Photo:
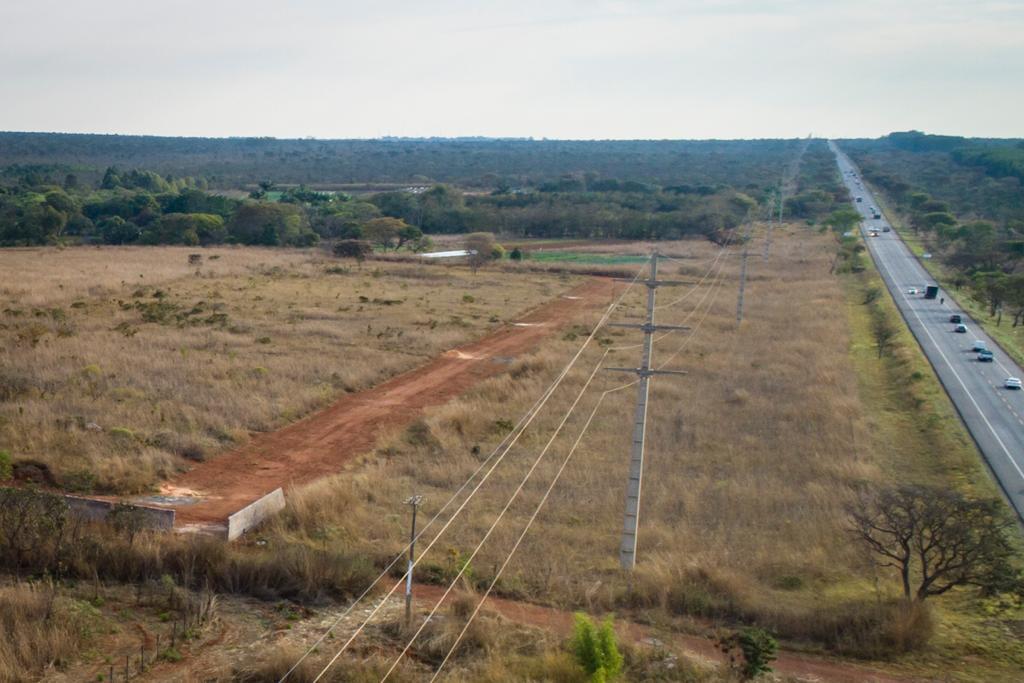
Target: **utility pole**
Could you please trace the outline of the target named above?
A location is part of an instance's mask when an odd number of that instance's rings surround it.
[[[405,504],[411,506],[412,510],[411,528],[406,582],[405,605],[405,619],[407,627],[411,622],[412,592],[412,581],[414,562],[414,552],[416,536],[416,521],[418,508],[422,501],[422,495],[414,495],[406,500]]]
[[[611,323],[612,326],[642,329],[644,337],[641,366],[637,368],[626,368],[610,367],[606,370],[630,372],[637,374],[639,380],[635,411],[631,455],[625,503],[624,523],[619,554],[622,569],[631,570],[635,567],[645,439],[647,407],[649,396],[649,378],[653,375],[682,375],[686,372],[651,369],[653,334],[659,330],[685,330],[689,327],[670,325],[656,325],[654,321],[656,288],[663,285],[679,285],[688,283],[678,281],[658,280],[657,275],[657,265],[658,253],[653,252],[650,261],[650,272],[648,280],[641,282],[647,286],[647,314],[645,324]]]
[[[763,255],[764,261],[768,260],[771,241],[771,233],[772,229],[771,216],[775,215],[775,222],[781,226],[782,222],[785,197],[795,191],[797,178],[801,162],[812,139],[812,135],[809,134],[800,147],[796,156],[786,168],[780,181],[775,196],[776,205],[773,210],[768,212],[769,216],[768,220],[766,241]],[[800,243],[802,250],[802,239]]]
[[[752,223],[748,223],[747,228],[743,237],[744,245],[741,257],[741,263],[739,289],[737,305],[737,325],[741,324],[744,308],[745,285],[750,237],[752,229]],[[768,229],[770,230],[770,221]],[[766,256],[767,254],[767,245],[766,247]]]
[[[766,231],[766,235],[763,254],[763,259],[766,263],[768,261],[771,244],[772,233],[773,225],[771,221],[772,214],[776,212],[772,209],[767,212]],[[781,182],[774,195],[774,200],[778,209],[778,222],[781,223],[782,207],[782,187]]]

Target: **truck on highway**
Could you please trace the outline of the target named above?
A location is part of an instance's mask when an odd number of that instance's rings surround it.
[[[938,285],[927,285],[925,290],[924,299],[936,299],[938,294]]]

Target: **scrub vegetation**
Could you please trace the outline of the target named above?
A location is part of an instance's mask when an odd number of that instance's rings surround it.
[[[409,263],[377,263],[362,269],[313,251],[230,248],[204,251],[196,262],[187,248],[119,248],[93,249],[31,249],[0,251],[0,268],[7,276],[0,290],[0,450],[8,452],[15,476],[81,492],[135,493],[152,489],[159,480],[247,440],[250,433],[272,430],[324,406],[341,394],[365,389],[471,339],[570,287],[572,278],[535,274],[528,278]]]
[[[928,252],[933,257],[924,264],[973,316],[1019,360],[1024,359],[1024,197],[1024,148],[1019,140],[983,140],[909,132],[892,134],[878,140],[842,141],[842,147],[861,168],[864,178],[883,192],[889,217],[918,255]]]
[[[1024,666],[1020,542],[975,449],[855,238],[837,238],[851,228],[847,200],[824,141],[707,142],[351,141],[208,140],[1,134],[0,242],[51,246],[0,250],[0,477],[17,487],[0,489],[0,563],[9,582],[0,589],[0,679],[102,680],[112,663],[150,648],[151,676],[166,680],[193,670],[224,680],[275,681],[402,549],[409,535],[407,497],[421,494],[417,619],[454,579],[454,594],[427,624],[392,680],[423,680],[469,626],[445,673],[452,681],[736,680],[793,665],[792,651],[865,662],[888,671],[969,681],[1013,680]],[[689,284],[658,290],[658,322],[690,326],[690,331],[658,333],[653,362],[688,374],[656,377],[652,384],[637,567],[629,576],[619,569],[618,550],[635,393],[632,374],[590,371],[597,366],[635,367],[641,336],[629,328],[605,327],[448,531],[434,543],[433,516],[511,432],[592,331],[598,312],[563,322],[534,350],[501,360],[507,372],[481,374],[473,388],[392,428],[336,475],[287,492],[288,508],[237,542],[141,529],[124,507],[106,526],[81,521],[51,489],[118,496],[151,491],[179,471],[428,361],[595,276],[630,276],[654,245],[666,256],[659,275]],[[970,570],[930,581],[912,559],[905,583],[864,528],[895,499],[947,521],[967,510],[973,525],[953,529],[992,552]],[[378,680],[411,635],[400,600],[391,600],[328,680]],[[790,222],[772,227],[770,256],[762,258],[769,225],[753,223],[743,322],[735,321],[743,221],[771,212],[782,168],[800,151],[800,163],[787,172],[783,209]],[[310,681],[366,612],[365,604],[340,622],[290,679]],[[425,264],[412,253],[432,246],[475,251],[460,265]],[[506,569],[501,564],[558,472],[559,482]],[[645,292],[635,286],[612,319],[642,321]],[[950,160],[1005,173],[1006,158],[949,153]],[[158,649],[150,637],[178,635],[173,623],[198,614],[185,639]],[[722,667],[693,663],[683,653],[702,646],[727,657]],[[477,546],[536,460],[537,466],[485,543]],[[493,584],[494,608],[469,621],[483,593]],[[917,210],[923,239],[946,223]],[[578,409],[554,438],[560,419],[585,386]],[[404,559],[387,572],[386,587],[401,581]],[[962,234],[942,254],[966,254]]]
[[[903,482],[956,489],[972,499],[993,500],[997,493],[963,429],[915,346],[900,332],[880,359],[872,337],[872,319],[895,312],[872,313],[864,295],[873,273],[830,274],[835,238],[791,225],[776,232],[771,261],[753,264],[748,284],[748,310],[740,333],[736,333],[734,288],[712,279],[679,306],[660,313],[661,320],[696,325],[692,338],[670,336],[656,346],[655,357],[675,367],[689,370],[687,377],[654,380],[640,539],[642,560],[628,584],[618,569],[617,549],[633,393],[630,387],[608,395],[550,501],[495,589],[499,595],[572,609],[624,614],[685,630],[705,628],[708,620],[767,629],[790,646],[823,649],[846,656],[892,660],[909,669],[945,670],[970,650],[949,624],[992,638],[991,619],[1010,627],[1021,613],[1013,593],[982,600],[974,589],[959,589],[923,604],[904,601],[898,574],[875,564],[870,550],[857,542],[849,512],[861,493]],[[395,503],[414,492],[425,495],[425,518],[438,509],[507,432],[576,346],[565,339],[518,363],[508,375],[494,378],[382,444],[357,472],[300,491],[290,508],[264,533],[268,543],[313,541],[325,534],[370,549],[399,551],[405,519]],[[528,433],[447,535],[423,557],[418,581],[446,581],[457,573],[531,463],[605,347],[613,349],[609,365],[628,365],[638,349],[613,350],[639,341],[630,333],[609,328],[539,421],[537,433]],[[553,451],[472,564],[469,583],[486,588],[600,393],[624,383],[620,376],[601,377]],[[983,670],[997,679],[1024,663],[1024,652],[1012,639],[998,638],[1005,649]],[[686,245],[704,266],[714,258],[712,245]],[[735,282],[736,254],[724,258],[723,282]],[[642,302],[635,297],[623,317],[639,316]],[[694,271],[690,264],[666,267],[666,273]]]

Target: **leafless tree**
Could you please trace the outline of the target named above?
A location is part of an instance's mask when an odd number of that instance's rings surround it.
[[[475,274],[476,270],[494,258],[494,253],[497,246],[493,233],[485,232],[475,232],[466,236],[465,241],[465,248],[469,253],[468,258],[469,264]]]
[[[931,596],[940,595],[957,586],[974,585],[989,591],[1010,588],[1015,580],[1010,562],[1013,552],[1005,533],[1012,525],[998,500],[968,500],[953,492],[917,486],[902,486],[862,495],[849,509],[852,532],[875,557],[880,566],[895,568],[900,576],[905,598],[922,601]]]

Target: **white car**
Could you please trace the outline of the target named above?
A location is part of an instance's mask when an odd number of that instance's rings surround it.
[[[972,351],[977,352],[983,351],[987,350],[987,346],[984,340],[975,340],[972,347]]]
[[[1022,382],[1020,378],[1013,377],[1009,377],[1004,380],[1004,385],[1005,389],[1018,390],[1022,389]]]
[[[925,259],[931,259],[932,257],[932,255],[930,253],[926,252],[922,254],[922,258]]]
[[[907,294],[910,295],[916,295],[920,293],[919,289],[915,287],[912,287],[907,290]]]

